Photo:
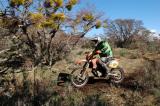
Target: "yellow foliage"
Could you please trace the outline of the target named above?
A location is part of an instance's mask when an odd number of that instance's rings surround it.
[[[45,0],[44,5],[44,7],[49,8],[53,7],[55,10],[56,10],[61,7],[63,6],[63,0]]]
[[[24,2],[32,2],[34,0],[24,0]]]
[[[31,13],[30,16],[31,21],[36,24],[34,25],[38,28],[46,27],[54,29],[57,29],[58,28],[58,24],[56,22],[57,20],[64,21],[66,17],[65,17],[64,13],[58,13],[54,14],[54,13],[50,15],[52,16],[45,18],[47,17],[44,17],[42,13],[33,13],[35,14]]]
[[[78,0],[70,0],[69,3],[70,5],[74,5],[77,4]]]
[[[92,13],[85,13],[83,16],[83,20],[86,21],[90,21],[94,19],[94,15],[93,17]]]
[[[72,11],[71,10],[73,6],[74,5],[79,1],[77,0],[69,0],[69,1],[66,6],[66,9],[67,7],[68,11]]]
[[[25,1],[26,0],[10,0],[10,5],[14,7],[15,6],[23,5]]]
[[[10,0],[10,5],[13,7],[23,5],[28,2],[32,2],[32,0]]]
[[[96,29],[100,28],[101,26],[101,21],[99,20],[97,20],[96,25],[95,24]]]
[[[63,0],[53,0],[56,7],[62,7],[63,5]]]
[[[42,13],[32,13],[31,12],[30,17],[32,21],[37,23],[38,22],[39,22],[44,18]]]
[[[43,22],[42,25],[44,27],[52,27],[53,21],[49,20],[47,20]]]
[[[41,27],[41,23],[45,20],[45,18],[42,13],[31,13],[30,16],[31,21],[34,23],[35,23],[36,27],[40,28]]]
[[[54,23],[54,21],[50,19],[45,20],[42,24],[41,23],[42,27],[46,27],[51,28],[56,30],[58,27],[58,25]]]
[[[51,14],[51,18],[55,20],[55,21],[58,20],[64,21],[66,17],[64,13],[57,13],[55,14]]]

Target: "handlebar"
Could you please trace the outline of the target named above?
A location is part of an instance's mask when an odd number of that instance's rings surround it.
[[[90,53],[87,54],[86,59],[88,60],[92,59],[94,55],[99,54],[102,52],[99,50],[96,51],[94,53],[94,51]]]
[[[101,52],[102,51],[98,50],[97,49],[96,54],[100,54]]]

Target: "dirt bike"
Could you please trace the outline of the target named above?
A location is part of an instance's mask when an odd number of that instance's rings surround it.
[[[81,60],[78,62],[76,62],[77,65],[81,65],[82,66],[83,64],[83,67],[82,67],[78,69],[73,70],[71,73],[71,82],[73,86],[78,87],[82,87],[86,85],[88,81],[90,76],[89,75],[91,72],[95,79],[98,76],[94,76],[96,75],[92,72],[92,67],[93,65],[91,61],[93,57],[93,55],[89,57],[88,58],[88,54],[87,52],[86,59]],[[124,72],[123,67],[122,69],[119,65],[119,59],[114,58],[110,57],[108,57],[108,62],[106,63],[102,63],[106,66],[107,70],[107,74],[106,71],[105,73],[102,67],[100,66],[102,65],[97,64],[97,68],[96,71],[102,75],[100,77],[99,75],[98,78],[107,79],[111,79],[109,80],[113,83],[117,83],[115,84],[122,82],[124,78]]]

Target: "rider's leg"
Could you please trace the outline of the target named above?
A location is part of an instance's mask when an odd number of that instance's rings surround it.
[[[107,58],[103,57],[101,59],[100,58],[98,62],[105,71],[105,73],[108,73],[108,71],[106,66],[107,60],[108,62]]]
[[[94,59],[92,59],[93,69],[96,69],[97,67],[97,63],[98,59],[96,58]]]
[[[92,65],[93,63],[92,72],[95,76],[98,76],[98,73],[96,72],[97,64],[98,59],[96,58],[94,59],[92,59]]]

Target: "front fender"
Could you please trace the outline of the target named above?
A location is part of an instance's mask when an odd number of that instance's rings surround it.
[[[79,60],[75,62],[76,65],[80,65],[88,60],[85,59],[81,59],[83,60]]]

